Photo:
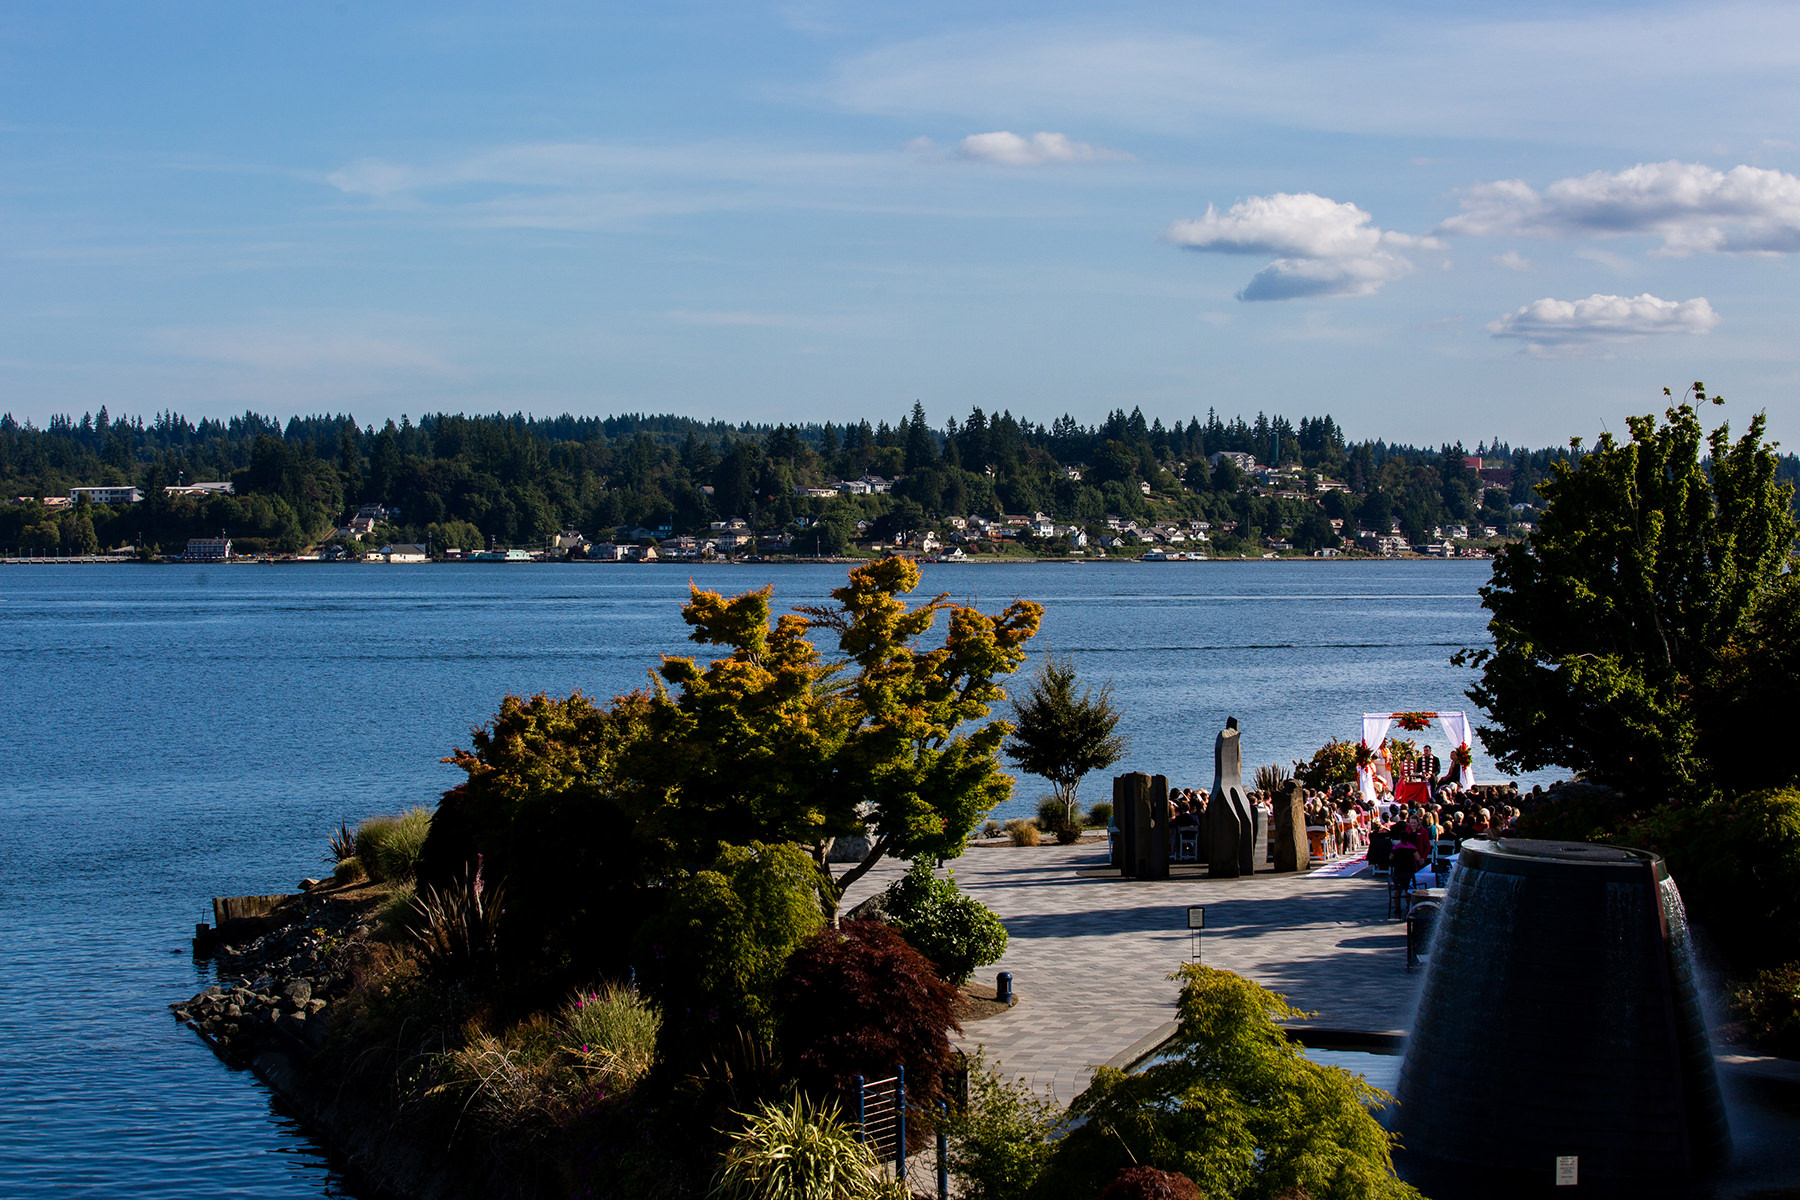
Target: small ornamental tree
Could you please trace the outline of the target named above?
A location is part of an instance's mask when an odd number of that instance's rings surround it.
[[[696,642],[729,648],[726,655],[707,664],[665,655],[652,690],[627,693],[602,706],[583,696],[506,698],[491,725],[473,732],[473,749],[453,754],[469,779],[442,799],[419,866],[422,885],[470,877],[510,881],[505,946],[535,973],[572,985],[597,973],[623,973],[635,930],[680,879],[719,861],[724,846],[791,845],[812,861],[813,897],[823,915],[834,918],[842,891],[884,857],[948,859],[959,856],[979,818],[1010,795],[1011,781],[997,761],[1009,724],[987,719],[1038,626],[1042,608],[1021,600],[994,616],[937,597],[914,607],[901,598],[920,582],[917,564],[894,558],[854,568],[830,605],[771,619],[770,588],[728,598],[695,588],[682,612]],[[871,837],[867,854],[840,877],[827,864],[835,839],[864,831]],[[827,662],[809,636],[816,626],[835,632],[843,658]],[[941,645],[919,644],[941,614],[949,618]]]
[[[1065,826],[1075,826],[1078,784],[1087,773],[1110,766],[1123,756],[1128,741],[1116,730],[1122,715],[1112,702],[1112,685],[1109,680],[1096,695],[1090,688],[1077,696],[1074,663],[1048,655],[1030,682],[1024,701],[1016,704],[1017,726],[1005,752],[1020,769],[1050,781],[1055,799],[1063,805]]]
[[[855,1074],[874,1079],[889,1077],[897,1064],[906,1066],[908,1103],[930,1110],[942,1093],[942,1079],[952,1060],[948,1031],[962,1031],[954,1016],[955,990],[941,979],[928,961],[893,930],[873,921],[847,921],[838,929],[824,929],[803,943],[790,955],[776,989],[777,1039],[786,1064],[801,1088],[820,1099],[846,1099],[852,1093]]]

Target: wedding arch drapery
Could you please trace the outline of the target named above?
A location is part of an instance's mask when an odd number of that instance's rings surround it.
[[[1464,712],[1422,712],[1415,715],[1436,719],[1449,741],[1453,758],[1457,749],[1471,750],[1468,720]],[[1401,717],[1401,713],[1364,713],[1362,720],[1362,742],[1372,752],[1377,752],[1395,720]],[[1367,765],[1358,767],[1359,788],[1364,802],[1372,805],[1375,801],[1374,780],[1374,761]],[[1472,752],[1470,765],[1456,767],[1457,782],[1465,789],[1473,785]]]

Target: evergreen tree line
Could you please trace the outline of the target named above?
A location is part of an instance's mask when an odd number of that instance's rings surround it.
[[[951,516],[1039,513],[1096,530],[1109,515],[1138,521],[1207,520],[1222,551],[1281,534],[1305,550],[1336,543],[1331,519],[1378,529],[1392,522],[1415,541],[1446,521],[1507,526],[1554,462],[1570,459],[1570,448],[1530,450],[1503,444],[1419,446],[1381,440],[1350,441],[1333,417],[1197,417],[1169,423],[1118,409],[1090,427],[1066,415],[1046,424],[978,408],[935,429],[919,404],[891,423],[733,424],[669,415],[625,414],[607,417],[433,414],[374,427],[345,414],[276,419],[256,413],[191,422],[175,412],[113,420],[107,413],[52,417],[44,429],[0,415],[0,546],[73,554],[126,543],[178,550],[188,537],[228,533],[245,550],[297,551],[326,540],[359,505],[380,504],[396,515],[379,531],[382,540],[431,540],[434,546],[536,545],[567,527],[604,540],[621,527],[685,534],[737,516],[759,529],[789,529],[801,553],[838,553],[857,535],[859,521],[877,538],[935,527]],[[1302,467],[1293,497],[1249,487],[1230,460],[1207,461],[1220,451],[1253,454],[1259,463]],[[146,494],[140,504],[50,509],[38,502],[85,485],[136,485]],[[807,498],[797,491],[870,475],[898,481],[887,494]],[[1485,486],[1462,461],[1469,452],[1516,473],[1507,487]],[[233,482],[235,494],[171,498],[168,484]],[[1793,454],[1781,460],[1786,478],[1800,476]],[[1321,480],[1342,480],[1348,491],[1316,490]]]

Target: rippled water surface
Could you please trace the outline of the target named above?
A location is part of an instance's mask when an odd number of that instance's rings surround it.
[[[290,890],[302,876],[322,872],[326,836],[339,822],[432,801],[458,777],[441,759],[511,691],[610,695],[640,685],[659,650],[686,651],[678,609],[689,581],[730,593],[774,582],[778,608],[824,600],[843,567],[455,566],[0,567],[0,746],[0,1197],[315,1197],[351,1194],[348,1185],[251,1076],[230,1072],[165,1010],[207,981],[186,949],[194,922],[210,919],[210,896]],[[1463,709],[1470,674],[1447,663],[1456,648],[1486,642],[1478,595],[1487,563],[1359,563],[928,565],[925,588],[994,609],[1019,596],[1047,606],[1037,649],[1071,654],[1089,681],[1114,680],[1133,743],[1121,770],[1142,769],[1201,786],[1211,781],[1211,739],[1229,714],[1241,720],[1246,765],[1302,758],[1329,737],[1357,737],[1363,710]],[[1030,811],[1041,787],[1025,778],[1011,808]],[[1477,775],[1493,770],[1477,746]]]

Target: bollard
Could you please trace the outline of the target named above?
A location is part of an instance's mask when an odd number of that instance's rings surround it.
[[[1013,990],[1013,977],[1011,972],[1002,971],[998,973],[996,985],[996,1001],[1010,1006],[1014,1005],[1016,1001]]]

